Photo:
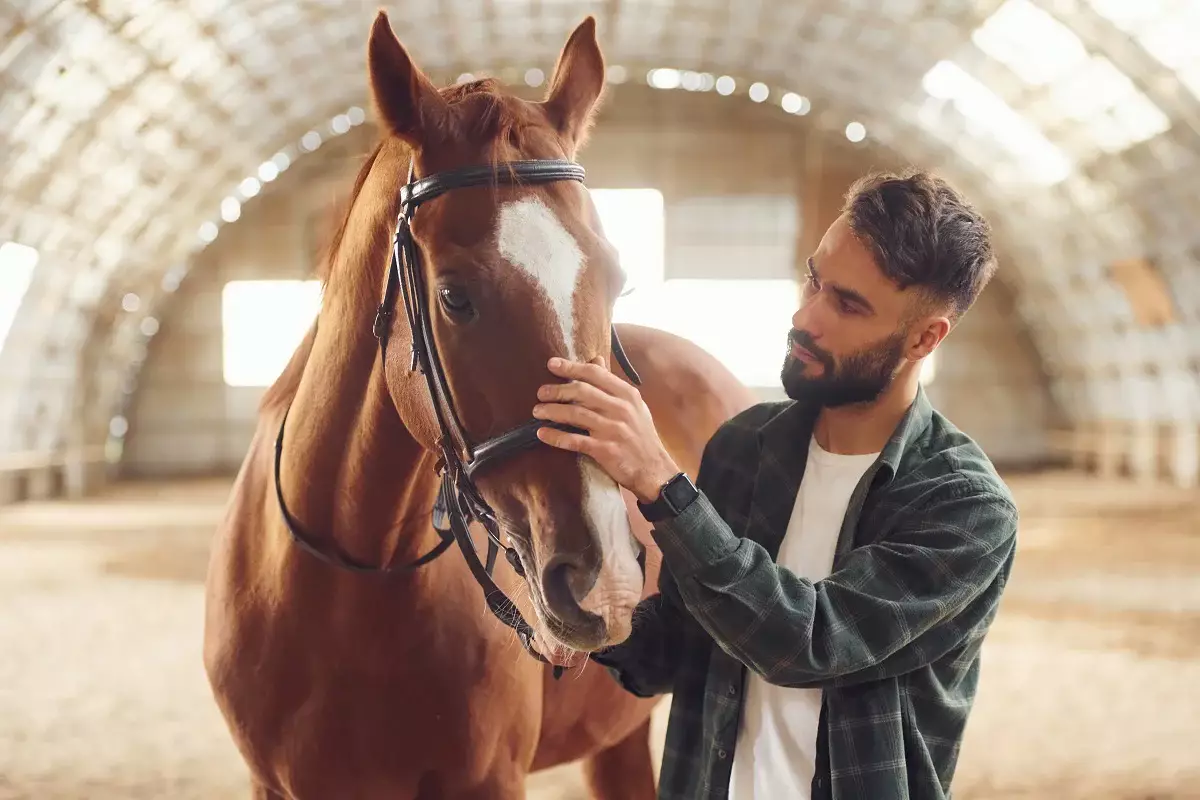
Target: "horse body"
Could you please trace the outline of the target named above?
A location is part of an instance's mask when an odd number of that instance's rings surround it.
[[[322,546],[368,565],[409,563],[439,543],[429,517],[438,491],[436,438],[423,381],[409,369],[401,334],[383,359],[369,323],[383,275],[395,207],[383,199],[413,151],[386,139],[363,167],[331,271],[321,316],[263,401],[257,429],[214,543],[207,585],[204,656],[212,690],[261,797],[322,798],[519,798],[528,772],[581,758],[595,798],[653,798],[654,788],[648,733],[653,702],[628,695],[598,666],[586,663],[555,680],[488,611],[475,578],[456,550],[410,572],[361,574],[336,568],[295,545],[280,513],[274,477],[277,433],[286,415],[279,487],[293,514]],[[484,479],[489,499],[526,541],[519,555],[529,577],[519,575],[501,560],[494,582],[549,641],[579,648],[620,637],[622,607],[594,605],[587,634],[564,621],[585,606],[588,586],[568,581],[573,601],[547,591],[544,577],[567,555],[581,572],[592,549],[604,548],[590,569],[614,596],[628,578],[618,524],[583,541],[567,521],[579,520],[569,456],[544,450],[515,456]],[[641,391],[677,464],[694,474],[704,445],[719,424],[754,399],[716,360],[689,342],[648,328],[621,327],[627,353],[643,374]],[[508,385],[492,389],[532,406],[529,388],[537,379],[523,350],[554,346],[534,337],[480,358],[474,369],[502,361]],[[656,591],[659,557],[631,495],[622,493],[632,534],[648,548],[642,597]],[[471,403],[470,380],[457,371],[452,386],[470,428],[506,409],[500,399]],[[407,56],[381,37],[378,21],[372,38],[373,81]],[[576,342],[590,351],[606,329],[576,307]],[[470,224],[497,216],[473,196],[451,207]],[[452,249],[427,232],[422,244],[442,262],[461,255],[462,234]],[[571,59],[566,55],[555,84],[570,90]],[[453,328],[437,330],[452,360]],[[445,231],[445,218],[433,214],[427,230]],[[388,115],[393,98],[376,100]],[[502,285],[509,295],[525,284]],[[531,301],[518,299],[532,319]]]
[[[215,693],[237,744],[262,789],[288,798],[522,797],[526,773],[585,758],[589,781],[597,799],[654,797],[647,724],[655,701],[631,696],[594,663],[572,670],[556,681],[547,667],[525,656],[513,636],[485,610],[476,581],[454,551],[411,574],[381,578],[338,571],[294,547],[277,513],[272,482],[273,441],[283,410],[265,408],[213,549],[204,655]],[[428,516],[438,487],[431,457],[410,440],[407,464],[382,463],[338,481],[341,464],[308,462],[298,454],[288,462],[282,480],[299,517],[326,521],[353,543],[353,532],[380,531],[382,520],[408,520],[398,553],[362,548],[359,558],[413,558],[434,544]],[[688,342],[652,329],[629,327],[622,332],[630,358],[643,366],[643,392],[666,444],[681,467],[695,473],[704,444],[722,421],[751,403],[754,398],[708,354]],[[630,496],[626,495],[635,532],[649,547],[644,595],[654,593],[661,559]],[[509,596],[520,596],[520,580],[511,570],[499,569],[495,580]],[[370,498],[371,487],[399,487],[400,503]],[[310,374],[331,386],[345,377],[316,368]],[[293,401],[292,419],[303,420],[307,406]],[[386,422],[363,417],[359,425],[373,430]],[[351,432],[351,441],[373,440]]]

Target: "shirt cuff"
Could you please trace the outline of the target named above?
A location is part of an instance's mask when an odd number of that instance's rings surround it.
[[[727,556],[739,546],[740,538],[733,533],[702,491],[679,515],[655,524],[652,530],[652,537],[661,549],[664,560],[677,580],[689,576],[699,569],[710,565]]]

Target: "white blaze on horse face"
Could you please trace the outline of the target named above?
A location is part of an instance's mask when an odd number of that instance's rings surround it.
[[[642,590],[642,574],[637,562],[637,554],[627,509],[620,487],[591,459],[586,458],[581,461],[583,484],[584,515],[601,547],[603,558],[601,570],[592,589],[580,604],[582,610],[601,616],[608,626],[610,635],[620,633],[613,628],[622,622],[613,616],[631,611],[638,601]]]
[[[498,215],[497,243],[500,255],[529,276],[534,284],[548,300],[559,324],[568,359],[575,359],[573,299],[577,282],[584,266],[584,256],[576,241],[547,206],[536,198],[527,198],[502,205]]]
[[[584,256],[577,242],[548,207],[538,199],[528,198],[502,205],[498,214],[497,242],[500,255],[527,275],[549,303],[559,325],[568,358],[577,359],[574,337],[574,293],[585,264]],[[584,517],[601,549],[603,556],[602,568],[592,589],[580,605],[584,610],[604,617],[610,628],[621,626],[621,621],[612,617],[630,609],[640,597],[642,576],[639,568],[626,506],[619,486],[590,459],[583,459],[582,466]]]

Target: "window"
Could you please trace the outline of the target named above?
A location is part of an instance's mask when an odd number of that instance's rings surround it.
[[[0,245],[0,352],[3,347],[31,281],[39,256],[37,249],[14,242],[6,242]]]
[[[618,250],[622,267],[627,276],[625,291],[635,291],[640,288],[661,283],[664,278],[664,204],[662,194],[656,189],[634,188],[630,189],[591,189],[590,194],[601,220],[606,239]]]
[[[796,216],[792,205],[771,217],[771,229],[753,237],[761,252],[753,252],[750,241],[738,254],[733,247],[723,250],[719,259],[709,258],[702,263],[693,260],[688,235],[670,243],[671,261],[691,276],[666,278],[666,219],[669,212],[673,229],[697,230],[714,222],[704,211],[724,207],[727,211],[735,199],[686,200],[666,211],[661,194],[655,190],[637,189],[591,190],[606,235],[617,248],[628,276],[627,293],[616,302],[613,320],[658,328],[688,339],[712,354],[749,387],[778,387],[791,317],[799,300],[799,285],[794,279],[774,277],[782,260],[790,262]],[[720,277],[753,264],[753,274],[741,279]],[[761,212],[767,201],[753,197],[746,202]],[[718,232],[708,232],[728,239],[732,234],[727,221]]]
[[[671,203],[666,216],[666,239],[670,257],[666,278],[717,279],[793,279],[796,270],[795,255],[800,216],[797,199],[792,194],[763,194],[759,195],[714,195],[679,198]]]
[[[791,280],[752,280],[674,279],[638,296],[636,302],[617,308],[616,320],[656,327],[690,340],[717,358],[749,387],[777,387],[788,346],[787,341],[791,318],[799,304],[799,284]]]
[[[315,280],[249,280],[228,282],[222,290],[222,307],[224,379],[227,385],[241,387],[263,387],[271,385],[278,377],[316,317],[321,305],[320,282]]]

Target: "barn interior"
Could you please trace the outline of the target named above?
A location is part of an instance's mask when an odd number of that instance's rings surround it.
[[[246,798],[248,774],[209,691],[201,653],[209,549],[256,426],[260,404],[322,306],[317,269],[330,224],[381,129],[368,92],[365,42],[378,7],[387,8],[394,32],[439,87],[492,75],[524,98],[542,97],[566,37],[590,13],[606,58],[605,99],[580,160],[606,232],[631,280],[613,319],[665,329],[703,346],[763,400],[782,399],[779,364],[806,263],[855,179],[872,169],[931,168],[962,190],[993,225],[1001,266],[975,305],[929,361],[921,380],[932,404],[981,445],[1014,491],[1022,516],[1013,578],[984,649],[982,679],[954,781],[958,800],[1200,798],[1200,290],[1200,6],[1190,0],[895,0],[874,4],[853,0],[464,0],[361,3],[194,0],[0,0],[0,726],[0,799]],[[577,764],[531,776],[530,799],[587,797]],[[655,746],[661,748],[669,697],[655,714]]]

